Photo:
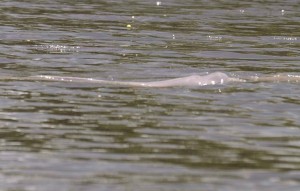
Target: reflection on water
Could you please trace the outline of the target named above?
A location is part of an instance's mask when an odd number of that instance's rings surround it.
[[[140,88],[78,83],[47,82],[14,80],[1,80],[0,99],[0,184],[1,190],[181,190],[278,190],[297,191],[300,184],[300,153],[299,84],[282,82],[244,83],[229,84],[198,88]],[[127,81],[144,81],[161,80],[208,72],[221,71],[233,76],[261,76],[279,73],[299,75],[299,3],[293,0],[281,2],[257,1],[246,2],[186,1],[167,0],[160,3],[148,1],[87,1],[83,2],[47,1],[4,1],[0,3],[1,17],[0,76],[13,76],[52,75]]]

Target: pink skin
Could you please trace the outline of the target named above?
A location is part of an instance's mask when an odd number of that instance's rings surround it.
[[[34,76],[30,77],[32,78],[49,81],[55,81],[76,82],[80,82],[97,83],[102,84],[123,85],[127,86],[148,87],[166,87],[187,86],[203,86],[210,85],[223,84],[229,81],[233,81],[234,78],[230,78],[224,73],[219,72],[215,72],[210,74],[201,76],[197,75],[195,75],[184,77],[167,80],[160,81],[146,82],[131,82],[117,81],[101,80],[90,78],[67,77],[53,76],[47,76],[43,75],[39,76]]]
[[[226,74],[219,72],[215,72],[204,76],[194,75],[186,77],[172,79],[168,80],[152,82],[142,83],[145,85],[143,86],[154,87],[163,87],[182,86],[203,86],[208,85],[223,84],[229,81],[230,81],[230,79]]]
[[[211,85],[218,85],[230,82],[283,82],[300,83],[300,76],[296,75],[279,75],[281,74],[273,75],[269,75],[260,77],[256,76],[244,77],[243,79],[237,78],[232,78],[228,76],[224,73],[219,72],[215,72],[207,75],[203,75],[201,76],[197,75],[193,75],[185,77],[171,79],[167,80],[146,82],[137,82],[119,81],[101,80],[90,78],[69,77],[57,76],[51,76],[45,75],[33,76],[21,78],[14,77],[8,78],[3,77],[4,80],[12,79],[19,80],[23,80],[46,81],[56,81],[71,82],[88,83],[114,85],[124,86],[145,87],[174,87],[178,86],[193,87]]]

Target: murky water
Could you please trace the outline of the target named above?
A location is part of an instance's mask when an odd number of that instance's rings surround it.
[[[124,190],[189,191],[275,190],[297,191],[300,185],[300,83],[241,83],[193,88],[139,88],[79,83],[48,82],[11,80],[2,80],[0,84],[0,190],[52,191],[57,190]],[[170,0],[160,1],[74,1],[46,0],[38,1],[29,0],[25,1],[0,1],[0,43],[0,76],[13,76],[47,75],[89,77],[109,80],[144,81],[161,80],[209,72],[221,71],[233,76],[267,75],[279,73],[300,75],[300,5],[298,1],[183,1]]]

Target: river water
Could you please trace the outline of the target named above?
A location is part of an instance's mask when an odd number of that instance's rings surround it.
[[[96,84],[15,80],[8,78],[0,82],[0,189],[10,191],[51,191],[55,190],[124,191],[135,190],[142,191],[228,191],[270,191],[299,191],[300,183],[300,84],[271,82],[257,83],[240,83],[191,88],[186,87],[158,88],[119,87],[110,85],[100,86]],[[2,0],[0,4],[0,55],[0,76],[24,77],[34,75],[52,75],[127,81],[145,81],[162,80],[194,74],[204,74],[217,71],[223,72],[231,76],[260,76],[280,73],[287,74],[300,74],[300,2],[295,0],[279,1],[192,1],[167,0],[161,1],[110,1],[18,0]]]

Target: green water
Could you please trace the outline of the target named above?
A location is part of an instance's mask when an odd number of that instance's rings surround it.
[[[186,190],[220,191],[247,190],[298,191],[300,184],[300,134],[299,83],[241,83],[193,88],[142,88],[107,86],[100,86],[96,84],[7,80],[2,80],[0,86],[0,190],[14,191],[93,190],[112,190],[179,191]],[[29,1],[0,1],[0,76],[54,75],[127,81],[150,81],[218,71],[234,76],[266,75],[279,73],[300,75],[300,38],[299,1],[285,1],[184,1],[169,0],[158,3],[154,1]]]

